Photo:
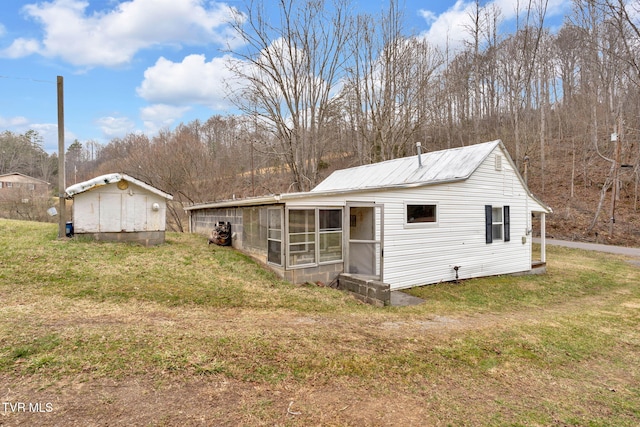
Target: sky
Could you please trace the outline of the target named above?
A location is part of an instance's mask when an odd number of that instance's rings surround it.
[[[228,25],[231,6],[243,10],[245,0],[216,1],[202,0],[0,0],[0,132],[9,131],[20,134],[33,129],[42,137],[45,150],[51,153],[57,151],[57,76],[63,77],[65,148],[76,140],[82,142],[93,141],[103,144],[131,133],[154,135],[161,129],[172,129],[177,125],[198,119],[205,122],[210,116],[232,114],[237,112],[227,98],[223,82],[231,76],[225,64],[229,54],[224,52],[227,46],[239,48],[239,42]],[[473,2],[462,0],[398,0],[405,17],[405,28],[439,46],[454,47],[462,45]],[[570,7],[570,0],[548,0],[548,22],[560,23]],[[500,8],[504,26],[514,22],[517,0],[481,1],[481,5],[495,4]],[[389,4],[384,0],[359,0],[353,3],[354,10],[376,13]],[[278,4],[272,0],[264,0],[269,11],[269,3]]]

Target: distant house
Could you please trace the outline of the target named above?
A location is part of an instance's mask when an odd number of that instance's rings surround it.
[[[12,173],[0,175],[0,200],[7,201],[15,201],[24,203],[28,203],[33,199],[48,197],[50,183],[30,176],[15,172]]]
[[[98,240],[135,242],[150,245],[159,244],[165,242],[166,212],[166,200],[172,200],[173,196],[126,174],[114,173],[96,177],[90,180],[70,186],[66,190],[67,197],[73,198],[73,206],[72,210],[74,234],[86,235]]]
[[[340,281],[345,277],[356,277],[381,283],[391,290],[460,279],[531,271],[533,262],[545,266],[545,214],[552,212],[530,192],[500,140],[470,146],[434,152],[336,171],[309,192],[293,193],[204,204],[187,207],[191,231],[208,235],[219,221],[232,224],[232,246],[257,257],[284,278],[295,283]],[[532,213],[539,216],[542,247],[540,260],[532,260]],[[361,294],[373,291],[363,284],[350,286],[349,290]],[[381,299],[386,302],[384,292]]]

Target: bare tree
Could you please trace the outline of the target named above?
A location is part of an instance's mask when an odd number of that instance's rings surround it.
[[[539,59],[539,47],[544,31],[544,24],[548,0],[528,0],[525,7],[516,11],[517,16],[516,33],[502,42],[499,48],[502,73],[502,81],[507,93],[508,112],[512,122],[514,147],[514,159],[517,165],[521,163],[527,148],[526,137],[531,137],[523,129],[523,114],[527,114],[531,110],[533,89],[532,84],[536,69],[536,64]]]
[[[353,64],[349,71],[345,88],[342,95],[347,101],[345,105],[357,143],[356,151],[360,163],[385,160],[408,154],[428,121],[435,107],[436,71],[442,63],[441,55],[426,40],[404,35],[402,28],[402,13],[398,11],[396,2],[391,0],[389,8],[378,20],[372,16],[363,16],[358,20],[357,31],[358,37],[353,38],[350,51],[354,52]]]
[[[279,0],[277,8],[280,12],[278,25],[272,25],[271,16],[266,15],[263,2],[251,1],[244,14],[237,13],[233,26],[245,43],[245,48],[231,51],[239,59],[233,62],[231,69],[245,86],[233,99],[237,106],[248,115],[257,117],[271,131],[277,142],[276,151],[289,168],[293,181],[291,185],[298,191],[308,189],[316,184],[319,178],[319,166],[326,150],[332,142],[327,133],[327,124],[332,105],[336,100],[334,95],[340,84],[348,54],[345,50],[348,40],[353,35],[347,0],[336,0],[329,6],[325,0]]]

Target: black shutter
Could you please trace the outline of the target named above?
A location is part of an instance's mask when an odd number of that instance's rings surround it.
[[[508,206],[504,206],[503,210],[504,212],[504,217],[503,219],[504,223],[504,241],[506,242],[510,241],[510,207]]]
[[[490,205],[485,205],[485,230],[486,242],[487,244],[492,243],[492,206]]]

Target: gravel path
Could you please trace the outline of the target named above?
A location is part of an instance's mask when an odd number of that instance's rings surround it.
[[[546,245],[555,245],[580,249],[597,251],[617,254],[635,257],[640,257],[640,248],[616,246],[583,242],[573,241],[567,241],[552,239],[546,239]],[[540,243],[540,238],[535,238],[533,242]]]

